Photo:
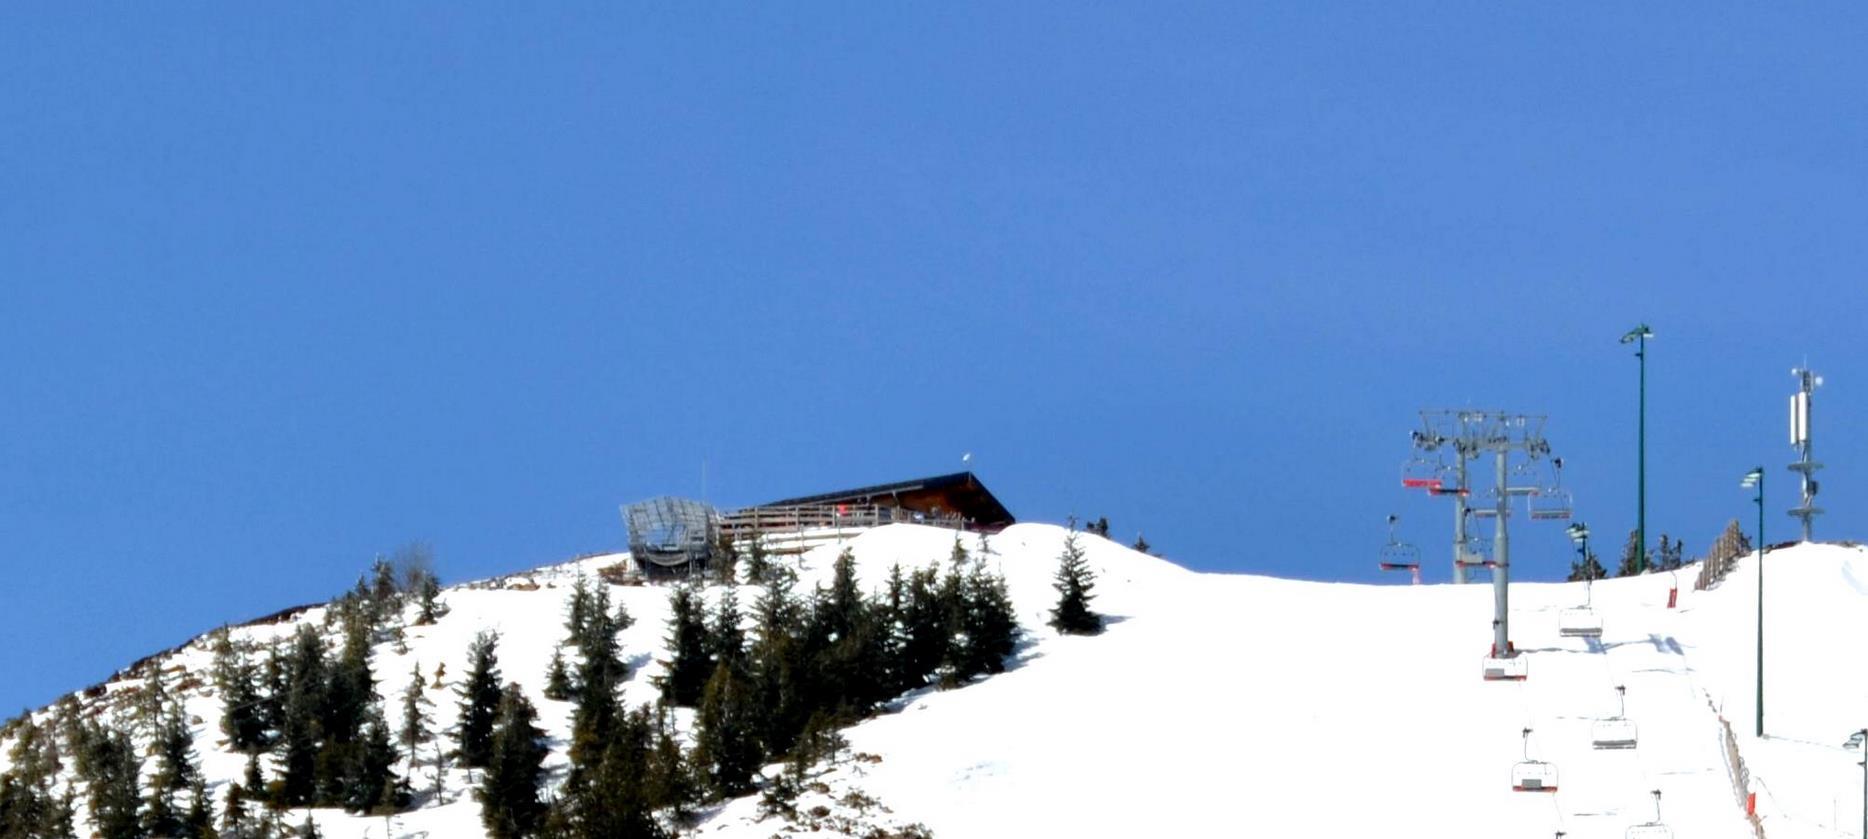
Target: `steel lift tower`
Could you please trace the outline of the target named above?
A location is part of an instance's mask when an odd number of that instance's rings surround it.
[[[1423,455],[1452,451],[1459,482],[1456,486],[1455,580],[1463,580],[1463,569],[1470,561],[1466,508],[1469,491],[1465,484],[1466,462],[1490,453],[1495,459],[1495,486],[1490,500],[1495,529],[1490,560],[1484,564],[1492,567],[1495,607],[1492,659],[1503,660],[1515,658],[1515,650],[1509,640],[1509,523],[1511,498],[1538,494],[1540,486],[1511,486],[1509,462],[1514,451],[1532,462],[1550,456],[1550,446],[1543,436],[1544,416],[1493,411],[1443,410],[1421,412],[1424,428],[1412,434],[1414,446]],[[1523,678],[1521,667],[1515,676],[1505,667],[1497,677],[1488,664],[1487,678]]]
[[[1825,512],[1813,504],[1820,485],[1812,475],[1823,465],[1813,460],[1811,424],[1812,403],[1814,390],[1823,384],[1823,378],[1806,367],[1792,369],[1792,374],[1799,382],[1799,391],[1792,395],[1790,405],[1790,444],[1799,451],[1799,460],[1789,465],[1789,469],[1800,474],[1801,490],[1801,504],[1787,512],[1802,521],[1802,542],[1812,541],[1812,518]]]

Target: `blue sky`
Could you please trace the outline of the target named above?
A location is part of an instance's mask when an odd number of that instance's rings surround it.
[[[1022,520],[1101,516],[1191,567],[1368,582],[1390,511],[1433,558],[1446,555],[1448,511],[1397,486],[1409,432],[1421,407],[1495,407],[1550,414],[1548,434],[1605,554],[1634,523],[1635,361],[1615,339],[1639,320],[1651,322],[1649,526],[1703,548],[1728,518],[1752,515],[1738,476],[1759,462],[1771,468],[1770,535],[1789,535],[1784,403],[1804,358],[1830,379],[1817,404],[1826,538],[1864,537],[1862,311],[1868,171],[1865,17],[1859,6],[1380,4],[1026,4],[709,6],[566,4],[544,11],[466,4],[0,10],[0,529],[0,708],[39,704],[201,630],[335,594],[380,552],[424,539],[453,581],[515,570],[622,543],[617,503],[702,490],[722,506],[957,469],[962,453]],[[1519,576],[1560,577],[1568,548],[1555,526],[1517,532]]]

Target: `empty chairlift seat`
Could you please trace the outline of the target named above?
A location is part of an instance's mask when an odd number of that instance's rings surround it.
[[[1483,663],[1483,678],[1488,681],[1522,681],[1528,678],[1528,657],[1521,654],[1505,657],[1488,656]]]
[[[1535,520],[1566,520],[1572,517],[1572,504],[1570,492],[1559,488],[1541,489],[1529,499],[1530,517]]]
[[[1595,721],[1591,727],[1592,746],[1597,749],[1632,749],[1636,747],[1638,735],[1637,727],[1633,721],[1622,717],[1613,717]]]
[[[1672,839],[1673,833],[1661,820],[1660,813],[1660,806],[1661,790],[1655,790],[1650,793],[1654,796],[1656,815],[1652,821],[1630,826],[1624,833],[1625,839]]]
[[[1601,616],[1588,607],[1565,608],[1559,612],[1559,634],[1564,637],[1599,638],[1603,632],[1603,622]]]
[[[1447,470],[1444,464],[1422,458],[1414,458],[1404,463],[1402,471],[1402,483],[1403,487],[1434,490],[1441,488],[1444,482],[1444,476]]]
[[[1513,790],[1521,792],[1556,792],[1558,788],[1558,777],[1555,765],[1544,761],[1526,760],[1514,765],[1511,776]]]

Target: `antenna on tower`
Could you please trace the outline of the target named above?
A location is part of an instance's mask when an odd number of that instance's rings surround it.
[[[1805,365],[1792,369],[1791,374],[1798,380],[1799,390],[1790,397],[1789,437],[1791,446],[1799,451],[1799,460],[1789,465],[1791,471],[1799,473],[1802,493],[1799,506],[1788,511],[1791,516],[1800,519],[1802,524],[1802,541],[1812,541],[1812,519],[1825,512],[1813,504],[1820,485],[1812,475],[1823,465],[1813,459],[1813,439],[1811,417],[1814,390],[1823,384],[1823,377],[1814,373]]]

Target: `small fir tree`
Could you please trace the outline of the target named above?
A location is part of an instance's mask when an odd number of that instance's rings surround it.
[[[412,778],[417,765],[417,749],[433,735],[428,726],[432,718],[427,709],[434,704],[426,696],[419,661],[412,666],[409,683],[403,692],[402,703],[402,719],[397,739],[406,750],[406,772]]]
[[[683,584],[675,587],[671,593],[669,627],[665,643],[671,654],[664,664],[664,674],[660,681],[663,701],[673,706],[692,707],[697,705],[713,666],[708,649],[708,631],[703,613],[703,603],[694,587]]]
[[[1093,598],[1094,576],[1077,541],[1077,534],[1074,530],[1066,536],[1053,586],[1059,592],[1059,599],[1051,614],[1050,625],[1061,633],[1084,635],[1101,633],[1103,626],[1103,618],[1088,607]]]
[[[433,625],[447,612],[445,605],[440,602],[440,586],[438,578],[430,571],[420,576],[417,590],[418,610],[417,625]]]
[[[482,821],[492,839],[517,839],[534,835],[543,823],[547,808],[539,796],[544,760],[549,751],[542,731],[536,726],[536,712],[522,694],[518,685],[514,683],[507,686],[500,696],[487,769],[476,795],[482,806]]]
[[[563,651],[561,647],[554,649],[553,656],[548,664],[543,692],[544,698],[553,701],[566,701],[572,698],[575,692],[571,676],[563,657]]]
[[[1620,563],[1617,570],[1617,576],[1625,577],[1641,574],[1646,566],[1642,559],[1638,542],[1639,530],[1631,530],[1622,552]]]
[[[497,655],[498,636],[491,632],[481,632],[469,649],[469,673],[459,689],[459,722],[456,734],[458,742],[457,755],[461,765],[474,768],[485,767],[492,756],[492,734],[499,707],[501,692]]]
[[[1606,570],[1600,563],[1595,552],[1591,549],[1583,558],[1571,563],[1568,581],[1590,581],[1607,578]]]

